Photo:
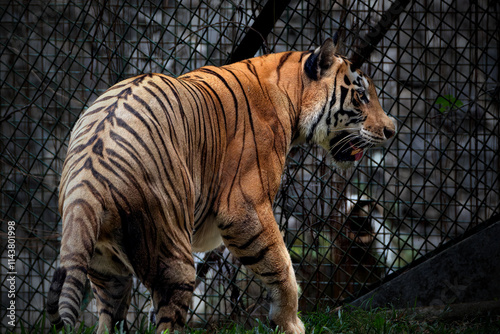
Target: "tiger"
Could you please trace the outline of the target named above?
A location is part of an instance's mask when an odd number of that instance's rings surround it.
[[[98,311],[98,334],[113,329],[117,322],[125,320],[130,303],[133,277],[137,277],[151,293],[157,333],[181,328],[185,325],[196,277],[193,252],[205,252],[224,244],[235,257],[265,284],[271,300],[268,323],[287,333],[305,333],[305,326],[298,316],[298,288],[290,256],[273,213],[273,201],[278,191],[288,152],[295,146],[303,144],[319,145],[327,151],[338,168],[349,168],[357,164],[368,149],[386,143],[396,132],[395,121],[382,110],[373,81],[344,56],[337,52],[338,42],[328,38],[316,50],[273,53],[218,67],[212,66],[201,67],[176,78],[158,73],[143,74],[121,81],[110,88],[82,113],[72,131],[60,181],[59,206],[62,222],[60,265],[54,272],[47,300],[47,313],[52,324],[57,328],[76,325],[87,276],[91,283]]]

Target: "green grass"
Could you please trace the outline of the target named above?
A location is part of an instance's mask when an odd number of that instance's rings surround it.
[[[383,309],[372,311],[366,311],[352,308],[334,312],[318,312],[305,315],[301,317],[305,324],[307,333],[315,334],[338,333],[354,333],[365,334],[370,333],[379,334],[402,333],[432,333],[436,334],[463,333],[500,333],[500,316],[492,316],[478,317],[456,321],[430,320],[423,319],[410,310],[399,312],[393,310]],[[278,330],[269,327],[266,323],[258,322],[257,327],[250,329],[246,329],[236,324],[227,324],[214,330],[192,329],[188,327],[184,333],[189,334],[215,333],[224,334],[259,334],[263,333],[280,334]],[[40,323],[29,329],[21,327],[15,333],[57,334],[56,329],[48,330],[43,328],[44,318]],[[74,329],[64,329],[61,334],[94,334],[98,326],[86,327],[82,326]],[[155,329],[143,321],[139,329],[130,333],[155,334]],[[114,332],[120,334],[124,332],[117,326]]]
[[[323,333],[358,333],[362,334],[371,333],[382,333],[386,334],[393,333],[495,333],[500,333],[500,318],[493,316],[483,318],[467,319],[451,322],[436,320],[429,321],[421,319],[411,311],[397,312],[393,310],[384,309],[373,311],[366,311],[358,309],[352,309],[350,310],[329,314],[323,313],[318,313],[310,315],[304,319],[306,324],[307,332],[316,334]]]

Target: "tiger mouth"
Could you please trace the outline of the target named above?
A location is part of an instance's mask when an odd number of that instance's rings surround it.
[[[359,161],[363,157],[365,149],[363,147],[362,139],[358,137],[351,138],[353,134],[344,133],[330,140],[330,151],[334,159],[338,161]]]

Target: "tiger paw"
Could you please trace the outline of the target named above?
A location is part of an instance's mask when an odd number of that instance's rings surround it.
[[[283,323],[283,324],[279,325],[280,330],[284,331],[287,334],[301,334],[305,333],[305,327],[301,320],[297,317],[295,317],[295,319]],[[274,328],[278,326],[276,322],[275,321],[271,321],[271,327]]]
[[[289,327],[285,329],[285,332],[288,334],[301,334],[305,333],[305,327],[303,323],[300,319],[296,318],[296,322],[295,320],[294,322],[289,324]]]

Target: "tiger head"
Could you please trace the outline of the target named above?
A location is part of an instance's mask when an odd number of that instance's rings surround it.
[[[304,141],[318,144],[330,152],[335,164],[341,168],[349,168],[359,161],[369,148],[382,145],[395,134],[396,129],[393,120],[386,115],[379,102],[375,88],[371,79],[353,66],[351,62],[344,57],[336,54],[336,44],[329,38],[323,45],[308,56],[303,63],[303,78],[304,88],[302,98],[302,106],[299,119],[299,137]]]

